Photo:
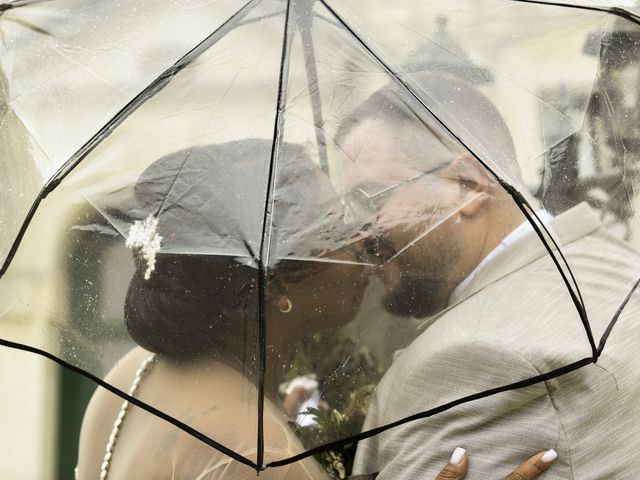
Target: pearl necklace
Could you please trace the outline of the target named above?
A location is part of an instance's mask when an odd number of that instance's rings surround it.
[[[113,428],[107,443],[104,457],[100,469],[100,480],[106,480],[109,472],[113,451],[119,435],[121,427],[128,410],[130,403],[125,400],[122,404],[117,418],[114,423]],[[133,382],[129,390],[129,395],[133,397],[137,390],[143,377],[150,369],[152,364],[156,362],[157,359],[154,353],[144,360],[137,372]]]

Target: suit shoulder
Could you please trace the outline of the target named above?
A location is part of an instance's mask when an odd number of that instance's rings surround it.
[[[468,396],[530,378],[540,374],[534,365],[517,352],[503,345],[470,339],[450,340],[439,342],[425,331],[410,347],[403,352],[386,373],[376,390],[376,399],[379,404],[394,404],[398,415],[410,415],[417,412],[432,409]],[[527,394],[547,395],[545,385],[539,385]]]

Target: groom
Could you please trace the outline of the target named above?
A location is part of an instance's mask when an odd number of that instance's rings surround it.
[[[530,378],[593,356],[576,304],[541,240],[511,197],[476,159],[445,138],[435,123],[414,113],[409,98],[393,92],[380,92],[369,98],[335,139],[350,160],[344,172],[346,208],[354,215],[368,214],[380,237],[371,253],[378,260],[386,308],[401,316],[425,318],[420,335],[399,355],[376,389],[363,430],[382,426],[477,393]],[[565,479],[633,479],[640,465],[640,340],[637,321],[640,314],[640,302],[636,294],[625,306],[597,364],[589,364],[566,375],[455,406],[429,418],[407,422],[359,443],[353,474],[379,473],[378,480],[433,478],[447,459],[440,455],[462,445],[470,452],[469,478],[501,478],[532,452],[554,447],[560,456],[544,478]],[[579,284],[596,344],[640,275],[640,256],[630,246],[609,236],[602,228],[597,215],[584,203],[552,219],[544,210],[538,211],[560,246]],[[473,88],[454,79],[425,78],[429,90],[446,105],[450,122],[460,121],[476,148],[499,175],[513,185],[522,184],[510,134],[496,108]]]

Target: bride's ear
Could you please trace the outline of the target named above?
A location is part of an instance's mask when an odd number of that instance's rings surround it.
[[[482,164],[469,153],[465,152],[454,161],[450,167],[453,174],[460,187],[461,197],[463,204],[459,211],[463,217],[471,217],[477,214],[489,199],[489,192],[491,184],[491,174]]]

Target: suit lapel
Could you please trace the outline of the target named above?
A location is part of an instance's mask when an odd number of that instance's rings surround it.
[[[502,278],[530,264],[548,254],[547,250],[536,232],[532,230],[493,258],[478,272],[470,283],[452,301],[446,309],[435,316],[428,319],[417,328],[421,331],[425,329],[450,310],[466,299]],[[601,227],[600,221],[596,213],[584,202],[554,218],[547,227],[551,232],[561,249],[571,243]],[[547,242],[552,246],[552,242]]]

